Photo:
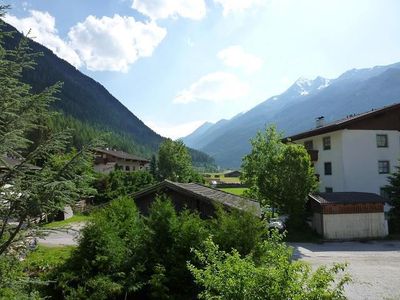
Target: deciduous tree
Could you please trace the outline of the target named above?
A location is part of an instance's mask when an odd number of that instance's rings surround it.
[[[243,172],[242,177],[243,181],[250,186],[250,194],[258,199],[262,205],[274,208],[279,208],[282,212],[290,214],[291,217],[298,217],[303,210],[309,192],[316,188],[316,180],[308,153],[302,145],[292,144],[284,144],[282,141],[282,135],[278,133],[275,126],[267,127],[264,132],[258,132],[254,139],[251,140],[252,149],[250,154],[246,155],[243,160],[242,168]]]
[[[192,181],[193,174],[192,163],[190,155],[187,148],[181,140],[175,141],[170,139],[166,139],[160,146],[158,156],[158,169],[159,175],[161,179],[168,179],[172,181],[179,182],[188,182]]]

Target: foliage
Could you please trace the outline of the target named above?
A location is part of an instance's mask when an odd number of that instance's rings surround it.
[[[258,132],[255,138],[251,140],[252,148],[252,152],[244,157],[242,168],[243,172],[242,177],[243,181],[250,186],[248,193],[260,201],[263,206],[278,207],[282,212],[287,213],[294,218],[298,218],[303,211],[308,193],[315,189],[317,184],[312,165],[308,153],[302,145],[292,144],[285,144],[281,141],[283,136],[277,132],[275,127],[271,126],[263,132]]]
[[[147,233],[144,229],[143,222],[135,206],[130,198],[121,198],[120,200],[114,201],[105,209],[96,213],[87,227],[83,229],[79,245],[65,265],[58,272],[57,285],[66,299],[106,299],[138,290],[144,283],[140,275],[143,271],[143,265],[145,254],[144,250],[145,240]]]
[[[174,141],[170,139],[166,139],[160,146],[158,156],[158,172],[161,180],[167,179],[172,181],[179,182],[190,182],[202,180],[202,177],[193,170],[191,157],[190,156],[188,150],[182,141]]]
[[[199,248],[209,233],[205,221],[201,220],[199,216],[186,210],[177,214],[170,200],[161,197],[157,199],[151,207],[149,216],[146,221],[147,228],[150,232],[150,237],[147,249],[148,264],[147,269],[157,271],[153,274],[150,289],[153,296],[157,291],[159,296],[160,287],[162,287],[162,291],[168,291],[169,299],[188,299],[195,293],[197,289],[193,282],[193,279],[186,267],[186,262],[194,258],[191,248]],[[162,281],[158,280],[156,285],[154,285],[154,276],[159,277],[162,269]]]
[[[35,223],[41,216],[54,213],[68,203],[72,203],[82,195],[94,192],[88,187],[92,176],[86,172],[91,162],[91,155],[85,147],[77,151],[65,154],[70,135],[70,131],[56,131],[49,129],[46,125],[53,114],[49,111],[49,107],[56,99],[54,95],[61,89],[61,84],[57,83],[38,92],[32,92],[31,86],[22,82],[22,73],[33,70],[35,64],[33,60],[39,55],[30,53],[27,38],[22,37],[15,49],[7,50],[1,45],[0,50],[0,99],[0,163],[3,168],[0,172],[0,194],[2,198],[2,203],[0,207],[0,255],[6,253],[15,241],[19,238],[23,239],[25,234],[34,235]],[[12,34],[0,31],[0,41]],[[0,26],[5,26],[2,20]],[[22,226],[27,230],[21,231]],[[10,162],[11,157],[15,163]],[[32,167],[37,164],[38,168]]]
[[[388,177],[389,184],[385,188],[386,191],[393,207],[390,212],[389,226],[391,233],[400,233],[400,168],[396,166],[396,172],[392,174]]]
[[[108,174],[98,174],[97,180],[95,181],[94,185],[97,191],[96,202],[107,202],[120,197],[130,195],[154,183],[154,179],[151,174],[145,171],[125,172],[121,170],[116,170]]]
[[[49,127],[58,131],[68,128],[72,131],[72,138],[68,145],[69,149],[74,147],[79,149],[83,146],[88,144],[92,141],[99,137],[107,147],[124,151],[130,153],[132,153],[146,157],[150,157],[153,150],[147,146],[139,144],[134,140],[132,136],[122,132],[117,132],[108,128],[103,125],[85,122],[77,119],[69,115],[64,115],[61,113],[53,115],[49,123]]]
[[[10,299],[27,300],[40,299],[39,293],[31,287],[32,283],[27,276],[23,271],[23,265],[16,257],[8,255],[2,255],[0,258],[0,299]]]
[[[331,269],[321,268],[313,274],[310,267],[304,263],[292,261],[291,251],[275,233],[271,236],[266,233],[264,223],[251,214],[234,211],[230,213],[220,209],[214,219],[202,220],[199,215],[185,210],[177,213],[171,201],[164,197],[158,197],[153,203],[147,217],[140,215],[132,199],[122,198],[114,201],[102,210],[97,212],[83,232],[79,245],[65,264],[54,271],[53,275],[49,277],[54,283],[53,289],[57,292],[53,297],[59,299],[192,299],[198,295],[206,299],[255,299],[342,299],[343,284],[347,281],[347,276],[335,281],[342,266],[336,266]]]
[[[194,257],[190,247],[199,247],[208,234],[204,221],[200,219],[198,215],[185,211],[179,214],[176,213],[170,201],[159,199],[155,201],[148,218],[140,217],[133,201],[128,198],[122,198],[113,202],[93,217],[89,226],[83,230],[81,239],[78,247],[66,264],[53,275],[58,283],[56,288],[60,291],[59,297],[64,297],[68,299],[97,299],[122,298],[126,295],[146,295],[160,298],[170,297],[174,299],[186,299],[193,294],[196,287],[190,274],[186,267],[186,262]]]
[[[217,207],[215,218],[211,220],[212,227],[213,241],[220,246],[222,250],[230,252],[232,249],[236,249],[241,255],[246,255],[256,249],[257,244],[265,238],[267,234],[267,230],[266,223],[259,218],[255,217],[253,213],[234,209],[235,210],[227,211],[221,207]]]
[[[154,179],[158,179],[159,175],[158,173],[157,160],[156,156],[153,154],[150,161],[150,173],[153,177]]]
[[[63,264],[71,255],[71,254],[75,246],[49,247],[39,245],[34,251],[30,252],[22,263],[22,266],[27,274],[32,278],[38,278],[46,280],[49,272]]]
[[[345,299],[344,292],[344,285],[349,281],[349,277],[345,275],[338,278],[338,274],[344,270],[345,265],[335,265],[331,268],[320,267],[312,274],[310,266],[303,262],[292,261],[292,251],[286,245],[281,242],[279,237],[275,235],[260,244],[260,257],[255,257],[251,254],[243,256],[235,249],[230,252],[222,251],[210,238],[206,241],[204,250],[195,250],[196,255],[204,267],[197,267],[189,262],[188,267],[195,278],[196,282],[204,288],[198,298],[203,299],[235,299],[239,300],[268,299],[314,300],[325,299]]]

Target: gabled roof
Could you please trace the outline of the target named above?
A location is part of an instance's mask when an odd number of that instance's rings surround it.
[[[140,161],[145,162],[149,162],[149,160],[127,153],[123,151],[112,150],[97,148],[92,149],[96,152],[98,152],[110,155],[118,158],[125,159]]]
[[[322,205],[337,204],[351,204],[372,203],[383,203],[388,202],[388,200],[379,195],[373,193],[355,192],[333,192],[331,193],[321,193],[313,195],[311,194],[308,196]]]
[[[327,124],[323,126],[307,131],[296,134],[292,136],[287,137],[283,140],[288,141],[293,141],[305,138],[327,133],[338,130],[345,129],[359,121],[368,119],[373,118],[383,113],[390,112],[388,111],[396,110],[400,109],[400,102],[395,104],[391,105],[378,109],[373,109],[370,111],[354,115],[351,115],[343,119],[338,120]]]
[[[133,195],[134,198],[138,198],[152,193],[156,193],[165,189],[170,189],[182,194],[202,200],[215,202],[223,205],[229,207],[246,210],[252,212],[254,212],[257,216],[261,216],[261,211],[259,203],[251,199],[242,197],[225,192],[220,190],[195,183],[181,183],[173,182],[168,180],[164,180],[164,181],[142,190],[138,192]]]

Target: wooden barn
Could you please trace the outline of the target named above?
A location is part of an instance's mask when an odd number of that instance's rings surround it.
[[[241,176],[241,172],[237,170],[233,170],[235,171],[231,171],[224,174],[224,177],[231,178],[237,178]]]
[[[235,209],[246,210],[251,212],[258,216],[261,216],[261,211],[259,203],[253,200],[228,193],[196,183],[180,183],[164,180],[164,181],[138,192],[133,195],[136,204],[141,213],[147,214],[150,206],[157,196],[164,194],[170,198],[178,211],[186,208],[200,212],[201,217],[205,218],[213,216],[215,211],[215,205],[219,204],[228,209]]]
[[[336,240],[349,239],[380,238],[388,235],[388,229],[387,220],[385,220],[384,208],[386,199],[374,193],[350,192],[335,192],[331,193],[321,193],[317,195],[309,195],[311,209],[313,213],[313,228],[326,239],[338,239]]]

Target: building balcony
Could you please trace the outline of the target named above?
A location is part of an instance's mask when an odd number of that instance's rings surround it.
[[[311,161],[314,162],[318,161],[318,150],[307,150],[308,154],[309,153]]]

